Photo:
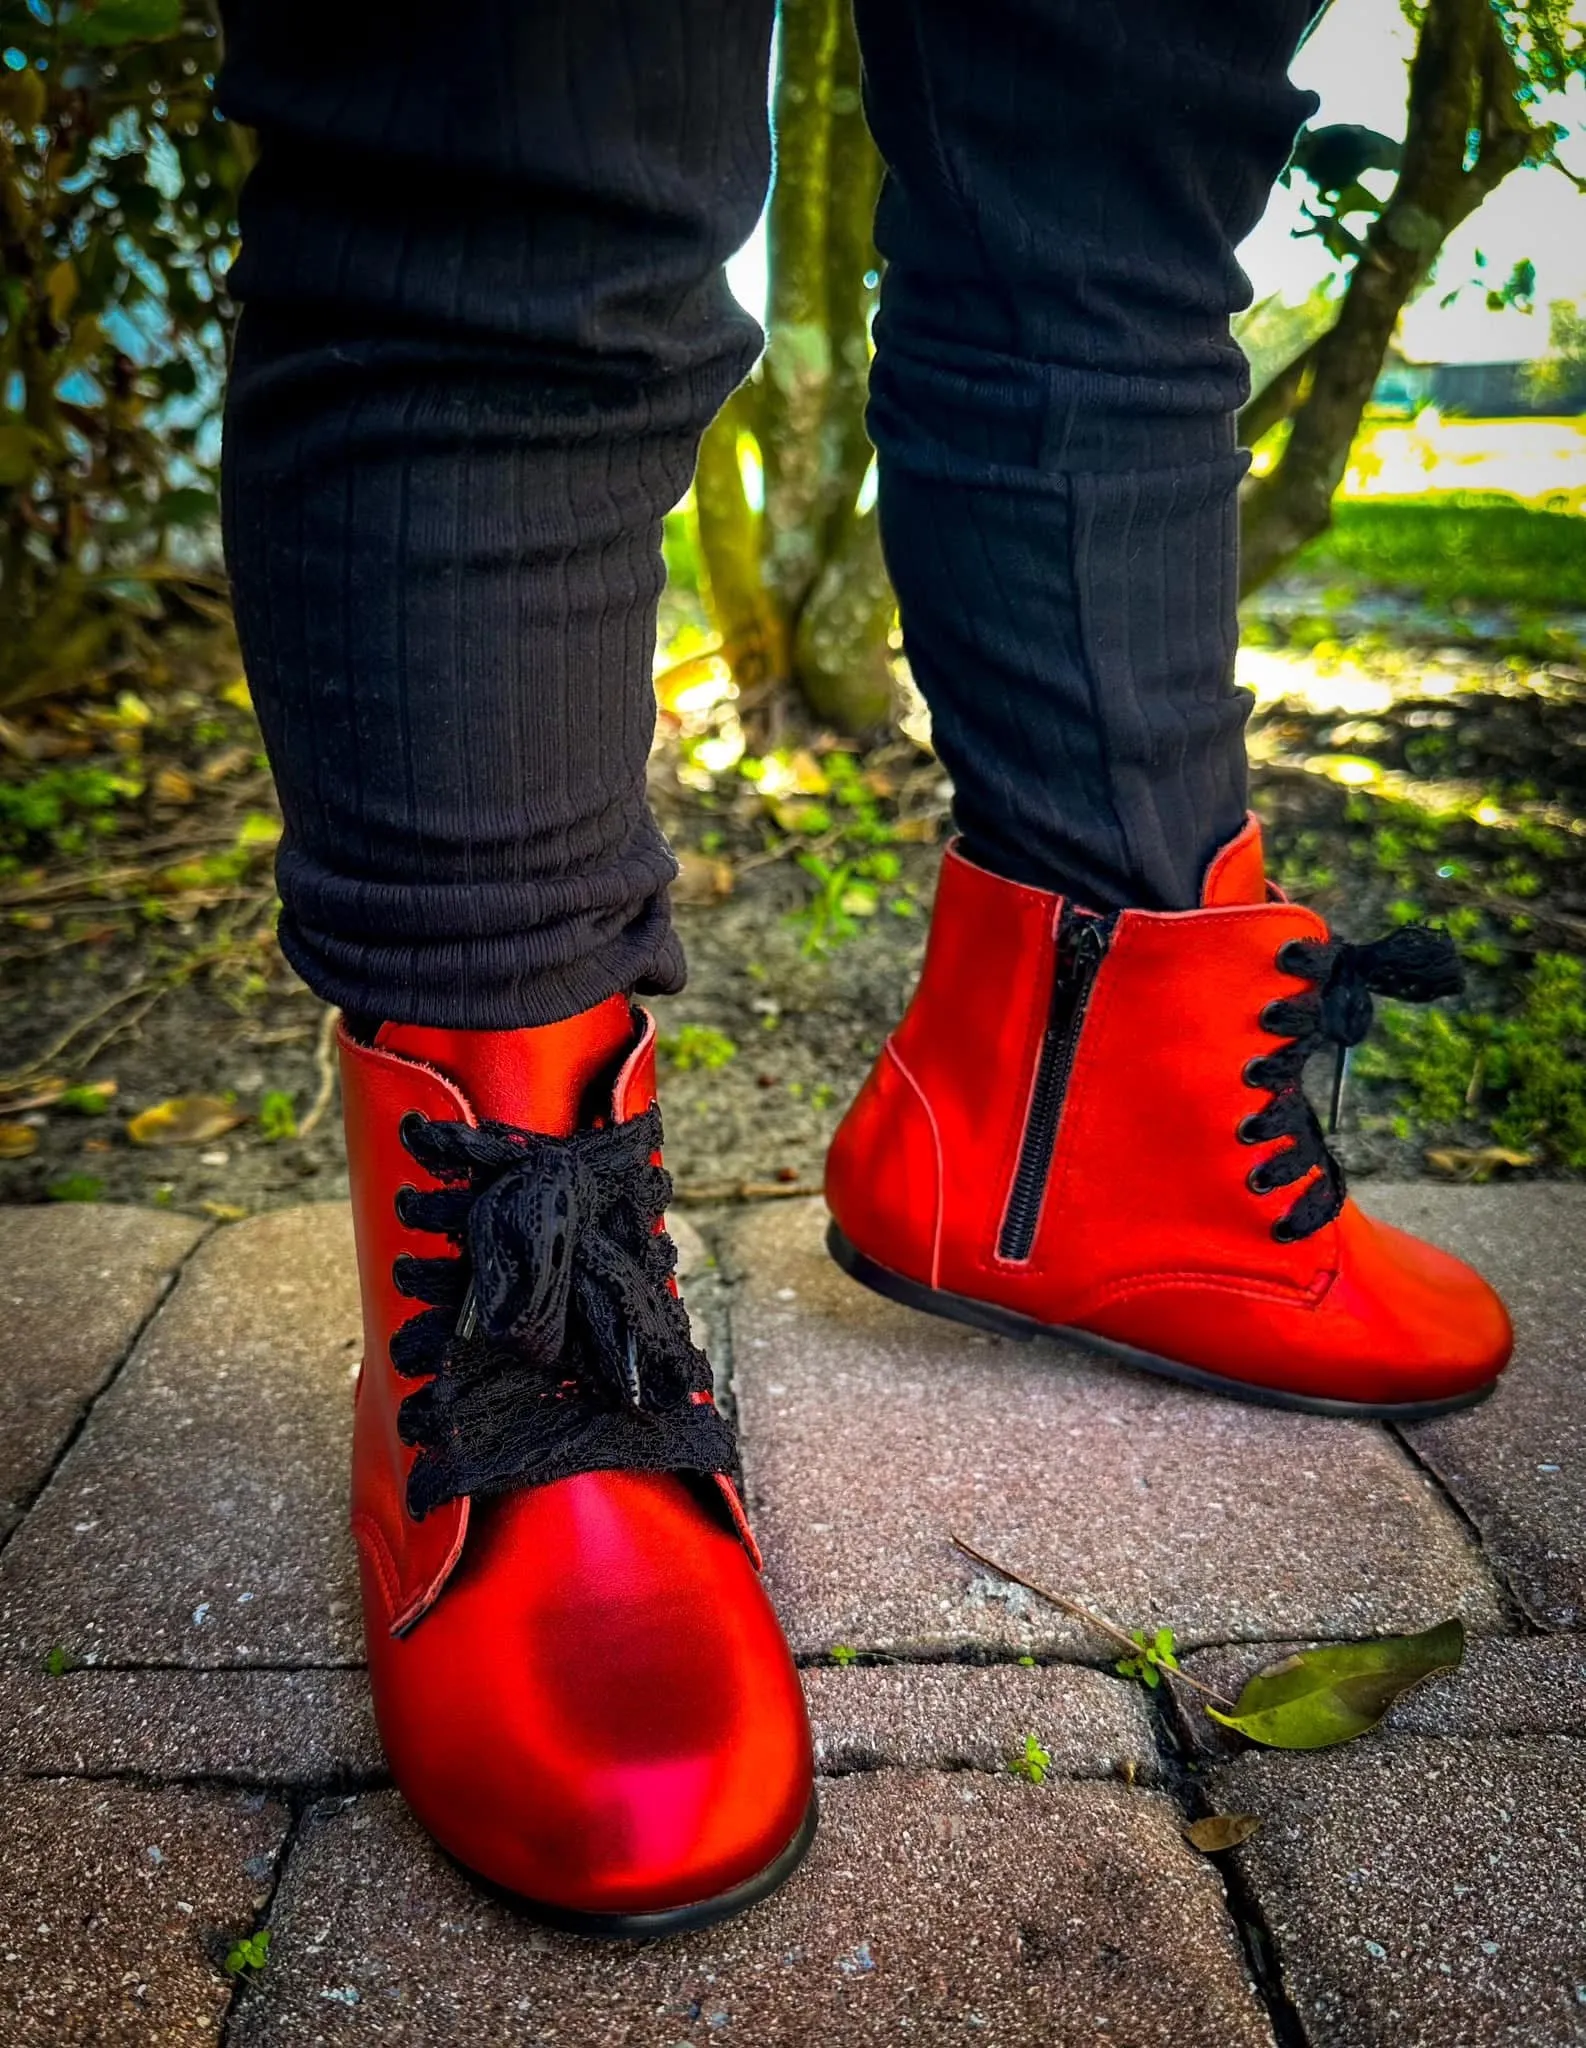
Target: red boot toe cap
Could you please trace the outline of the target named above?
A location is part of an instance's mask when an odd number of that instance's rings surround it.
[[[369,1643],[380,1731],[399,1786],[423,1825],[458,1859],[491,1881],[558,1913],[609,1916],[660,1912],[710,1901],[756,1879],[796,1840],[812,1795],[811,1745],[801,1687],[772,1610],[744,1547],[677,1477],[596,1472],[486,1503],[476,1502],[468,1549],[444,1596],[405,1638]]]

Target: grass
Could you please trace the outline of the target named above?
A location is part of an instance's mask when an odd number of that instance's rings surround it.
[[[1509,497],[1474,493],[1448,493],[1420,498],[1377,498],[1336,503],[1333,529],[1306,549],[1296,564],[1302,570],[1416,591],[1433,601],[1505,603],[1545,610],[1586,609],[1586,518],[1527,506]]]

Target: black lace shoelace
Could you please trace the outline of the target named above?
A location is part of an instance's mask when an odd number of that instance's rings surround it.
[[[1279,1050],[1252,1060],[1244,1072],[1248,1086],[1274,1091],[1269,1104],[1241,1121],[1240,1141],[1251,1144],[1287,1137],[1290,1144],[1255,1167],[1247,1179],[1252,1191],[1264,1195],[1319,1170],[1302,1195],[1272,1227],[1273,1238],[1286,1243],[1311,1235],[1339,1213],[1347,1191],[1343,1168],[1330,1149],[1302,1086],[1305,1067],[1314,1054],[1331,1049],[1336,1059],[1332,1122],[1335,1127],[1347,1051],[1364,1039],[1373,1021],[1375,994],[1421,1003],[1462,992],[1464,978],[1453,943],[1444,932],[1412,924],[1370,944],[1293,940],[1276,955],[1280,971],[1312,981],[1312,991],[1268,1004],[1261,1014],[1261,1027],[1288,1040]]]
[[[449,1499],[495,1493],[601,1469],[738,1474],[734,1433],[710,1400],[710,1364],[692,1342],[685,1310],[669,1285],[677,1254],[670,1238],[656,1229],[671,1197],[671,1179],[653,1160],[662,1140],[659,1110],[623,1122],[556,1139],[505,1124],[433,1121],[411,1112],[400,1126],[403,1147],[443,1187],[427,1192],[405,1187],[396,1198],[399,1218],[407,1227],[447,1237],[459,1255],[397,1259],[392,1273],[401,1292],[430,1306],[397,1328],[390,1353],[398,1373],[425,1381],[401,1403],[398,1432],[418,1453],[409,1477],[408,1506],[417,1518]]]

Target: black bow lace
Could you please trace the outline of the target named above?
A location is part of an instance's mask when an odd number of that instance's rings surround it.
[[[436,1122],[411,1113],[400,1128],[404,1147],[443,1187],[432,1192],[402,1189],[396,1205],[404,1225],[449,1237],[460,1257],[398,1258],[392,1272],[400,1291],[430,1306],[395,1331],[390,1356],[400,1374],[426,1381],[400,1405],[399,1432],[419,1453],[409,1477],[408,1506],[417,1517],[450,1498],[503,1491],[602,1468],[737,1473],[733,1430],[710,1402],[710,1364],[691,1340],[686,1312],[668,1284],[677,1258],[671,1239],[657,1229],[671,1195],[670,1177],[653,1161],[662,1137],[655,1108],[632,1120],[558,1139],[497,1123]]]
[[[1347,1051],[1365,1038],[1373,1019],[1374,994],[1420,1003],[1461,992],[1464,980],[1455,948],[1446,934],[1421,926],[1407,926],[1371,944],[1293,940],[1276,956],[1280,970],[1313,982],[1313,991],[1270,1003],[1261,1014],[1262,1028],[1289,1040],[1279,1050],[1251,1061],[1244,1072],[1248,1085],[1273,1091],[1272,1101],[1240,1123],[1240,1140],[1252,1144],[1285,1137],[1293,1142],[1252,1169],[1247,1184],[1262,1195],[1319,1171],[1296,1203],[1272,1226],[1272,1237],[1286,1243],[1310,1235],[1339,1213],[1347,1189],[1343,1168],[1329,1148],[1302,1086],[1305,1065],[1314,1054],[1331,1048],[1336,1056],[1332,1124],[1335,1129]]]

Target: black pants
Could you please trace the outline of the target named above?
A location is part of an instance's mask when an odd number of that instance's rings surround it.
[[[260,134],[233,287],[243,304],[226,420],[226,538],[244,653],[287,820],[279,865],[284,950],[319,994],[361,1013],[468,1028],[547,1022],[624,988],[676,989],[683,969],[665,904],[674,862],[644,803],[661,518],[687,488],[700,432],[753,362],[762,337],[726,291],[720,264],[752,231],[768,181],[767,72],[773,0],[461,0],[450,8],[230,0],[221,105]],[[1106,906],[1190,906],[1206,856],[1238,827],[1245,803],[1244,701],[1233,685],[1237,409],[1247,386],[1227,322],[1249,293],[1232,251],[1258,217],[1307,105],[1286,69],[1315,0],[858,0],[869,116],[889,169],[877,234],[887,264],[871,388],[883,534],[907,641],[971,850],[987,865]]]

